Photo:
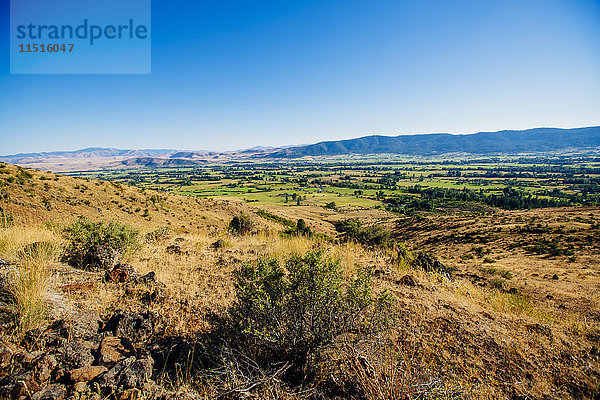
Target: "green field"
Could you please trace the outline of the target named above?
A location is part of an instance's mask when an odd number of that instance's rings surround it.
[[[172,192],[190,196],[226,198],[262,205],[296,206],[307,205],[357,209],[384,208],[399,212],[416,211],[431,211],[438,207],[458,206],[466,202],[477,202],[508,209],[598,204],[600,196],[600,158],[568,155],[548,157],[501,157],[489,158],[411,159],[387,156],[383,157],[369,156],[337,157],[328,159],[268,162],[234,162],[209,164],[196,167],[135,169],[81,173],[76,175],[98,178],[130,184],[138,187]]]

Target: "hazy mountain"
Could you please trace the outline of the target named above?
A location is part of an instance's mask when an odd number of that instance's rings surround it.
[[[482,132],[474,134],[461,135],[447,134],[430,134],[391,136],[370,136],[353,139],[334,141],[327,141],[308,145],[271,148],[260,146],[240,151],[220,152],[199,150],[195,151],[186,151],[167,149],[149,149],[139,150],[104,148],[87,148],[83,150],[16,154],[0,157],[0,161],[35,168],[60,172],[109,169],[129,167],[188,166],[198,165],[207,162],[219,162],[240,159],[293,158],[308,156],[326,156],[356,154],[377,154],[434,155],[452,153],[491,154],[504,154],[546,152],[565,150],[600,149],[600,126],[570,129],[541,128],[519,131]]]
[[[164,157],[176,153],[176,150],[166,149],[150,149],[136,150],[107,148],[87,148],[82,150],[30,153],[21,153],[13,155],[0,156],[0,161],[16,164],[28,161],[60,158],[62,159],[77,158],[104,158],[121,157],[125,158],[134,157]]]
[[[416,155],[430,155],[450,153],[463,153],[482,154],[505,153],[542,152],[562,150],[571,148],[575,149],[600,148],[600,126],[570,129],[546,128],[540,128],[518,131],[483,132],[465,135],[439,134],[404,135],[394,137],[377,135],[345,140],[319,142],[321,143],[278,150],[269,154],[268,157],[293,157],[354,154],[377,154],[386,153]]]

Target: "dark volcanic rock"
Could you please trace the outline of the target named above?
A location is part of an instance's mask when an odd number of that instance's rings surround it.
[[[34,394],[31,398],[33,400],[61,400],[65,398],[66,394],[66,389],[64,385],[58,384],[51,384]]]
[[[116,336],[128,338],[133,343],[148,340],[153,334],[156,320],[156,316],[151,313],[136,313],[116,311],[106,324],[104,331],[111,332]]]
[[[106,373],[98,377],[97,382],[104,388],[110,392],[115,392],[120,389],[142,388],[145,384],[149,382],[152,375],[153,359],[150,357],[139,359],[134,357],[130,357],[118,363]]]
[[[175,254],[180,255],[183,253],[180,246],[176,244],[172,244],[174,245],[170,245],[166,248],[166,252],[170,254]]]
[[[77,341],[67,342],[66,345],[58,349],[57,352],[60,356],[61,362],[64,366],[70,369],[80,368],[92,365],[94,361],[94,357],[92,354],[92,344],[88,342]]]
[[[18,310],[15,296],[13,294],[9,289],[7,278],[3,276],[0,276],[0,335],[4,335],[7,332],[13,329],[18,318]]]
[[[100,344],[99,353],[99,360],[101,364],[111,366],[133,355],[134,353],[134,349],[128,339],[112,336],[108,336],[103,338]]]
[[[127,282],[131,280],[134,280],[138,278],[138,274],[136,270],[133,266],[126,264],[117,264],[116,266],[106,273],[106,278],[105,276],[106,281],[111,282],[118,283]]]

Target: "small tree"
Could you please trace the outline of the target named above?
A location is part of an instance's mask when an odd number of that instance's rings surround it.
[[[235,234],[239,235],[243,235],[247,234],[251,232],[253,228],[253,222],[249,215],[242,212],[238,216],[234,216],[230,222],[228,227],[229,231]]]

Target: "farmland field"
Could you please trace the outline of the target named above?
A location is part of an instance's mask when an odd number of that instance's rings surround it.
[[[403,159],[399,157],[369,157],[335,158],[289,162],[234,162],[209,164],[195,167],[179,168],[133,169],[112,171],[72,173],[76,175],[97,178],[131,184],[141,188],[161,190],[192,196],[223,198],[269,206],[300,206],[304,205],[336,207],[352,209],[381,208],[408,214],[421,211],[433,211],[436,207],[454,206],[467,202],[477,202],[509,209],[521,209],[560,206],[597,204],[600,198],[600,156],[564,155],[553,157],[527,157],[428,159]]]

